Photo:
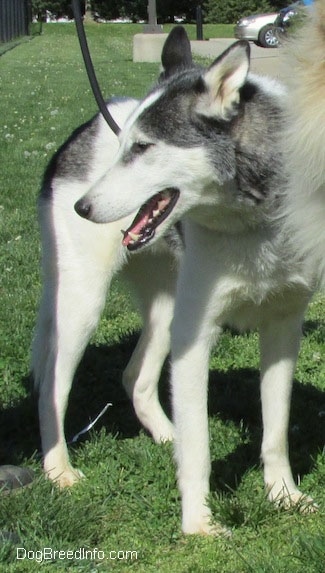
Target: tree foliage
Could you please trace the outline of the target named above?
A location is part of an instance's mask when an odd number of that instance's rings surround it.
[[[156,0],[157,10],[158,19],[164,22],[173,22],[175,16],[179,16],[183,17],[187,21],[191,21],[195,20],[196,7],[200,4],[200,0]]]
[[[187,21],[195,21],[196,6],[201,5],[203,9],[206,22],[219,23],[233,23],[241,17],[255,13],[274,12],[289,4],[291,0],[200,0],[166,0],[156,0],[158,21],[163,22],[173,22],[175,16],[182,16]],[[87,3],[92,13],[100,18],[108,20],[121,17],[129,18],[133,21],[147,20],[148,16],[147,10],[148,0],[88,0]],[[58,17],[66,16],[72,17],[71,0],[32,0],[33,15],[44,15],[47,10]],[[81,1],[83,11],[85,6],[85,0]]]
[[[234,23],[241,18],[253,14],[260,14],[270,12],[277,12],[282,8],[290,4],[290,0],[205,0],[203,4],[205,19],[206,22],[217,23]]]
[[[147,19],[147,0],[92,0],[90,3],[91,11],[97,16],[103,19],[108,20],[119,18],[129,18],[134,22]]]
[[[58,18],[65,16],[72,17],[71,0],[32,0],[31,4],[33,16],[43,19],[47,11],[50,12]]]

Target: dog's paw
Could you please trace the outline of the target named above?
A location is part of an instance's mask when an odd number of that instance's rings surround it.
[[[303,494],[303,493],[299,491],[289,495],[285,495],[279,499],[273,500],[278,506],[287,510],[294,508],[298,509],[300,513],[307,514],[314,513],[318,510],[318,506],[311,497]]]
[[[75,468],[71,467],[60,472],[59,473],[57,469],[46,472],[47,477],[62,489],[67,487],[71,487],[86,476],[79,470]]]
[[[163,422],[153,428],[151,428],[151,433],[155,442],[157,443],[161,443],[172,442],[174,439],[174,427],[172,423],[166,418]]]
[[[229,529],[225,527],[218,523],[211,524],[209,523],[201,524],[194,527],[189,530],[183,530],[184,535],[193,535],[193,534],[206,536],[223,537],[227,538],[231,537],[232,533]]]
[[[229,529],[217,522],[213,522],[210,513],[197,520],[193,520],[187,521],[183,520],[182,530],[185,535],[204,535],[218,537],[229,537],[233,534]]]
[[[268,489],[268,496],[269,500],[279,507],[286,510],[294,508],[298,509],[302,513],[307,514],[316,512],[318,510],[318,506],[310,496],[304,494],[297,488],[290,490],[285,486],[280,487],[282,488],[277,488],[273,487]]]

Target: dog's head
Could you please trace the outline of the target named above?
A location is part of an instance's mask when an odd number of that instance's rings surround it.
[[[162,234],[167,228],[195,206],[218,201],[216,189],[220,188],[235,177],[235,164],[233,144],[229,135],[229,126],[235,119],[238,113],[241,89],[245,83],[249,67],[249,45],[245,42],[238,42],[229,48],[206,69],[196,67],[192,61],[190,43],[183,28],[175,27],[167,39],[162,54],[163,71],[158,84],[139,105],[126,122],[120,134],[120,148],[116,163],[104,176],[75,206],[77,213],[96,223],[112,222],[136,212],[134,221],[124,235],[123,244],[130,250],[136,250]]]

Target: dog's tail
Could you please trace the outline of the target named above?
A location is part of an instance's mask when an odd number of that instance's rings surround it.
[[[310,10],[305,23],[284,49],[285,55],[285,77],[288,84],[288,104],[286,110],[287,119],[283,150],[286,164],[289,169],[289,185],[285,199],[286,216],[288,223],[288,229],[299,257],[304,256],[310,269],[319,275],[325,288],[325,0],[316,0]]]

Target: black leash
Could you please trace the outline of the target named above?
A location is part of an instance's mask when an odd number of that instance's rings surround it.
[[[111,129],[117,135],[121,132],[120,128],[108,110],[100,89],[96,76],[91,58],[85,33],[83,23],[83,21],[80,9],[80,0],[72,0],[72,5],[76,27],[81,50],[89,80],[94,96],[100,111]]]

